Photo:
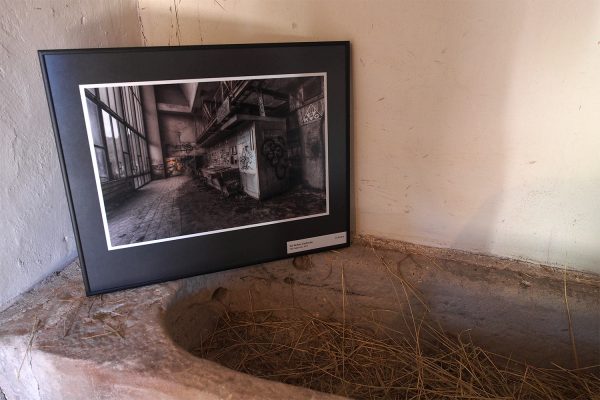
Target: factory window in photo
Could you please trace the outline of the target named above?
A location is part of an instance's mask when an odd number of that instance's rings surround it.
[[[119,248],[320,216],[328,214],[327,114],[326,74],[304,74],[199,80],[147,82],[80,86],[104,226],[109,250]]]

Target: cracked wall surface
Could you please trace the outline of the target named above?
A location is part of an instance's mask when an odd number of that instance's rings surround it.
[[[91,0],[73,1],[42,0],[32,1],[16,1],[0,0],[0,61],[0,171],[0,206],[2,233],[0,243],[2,258],[0,265],[0,309],[4,308],[10,300],[53,271],[61,268],[76,256],[76,251],[66,198],[51,125],[37,53],[39,49],[125,46],[141,45],[141,41],[137,19],[137,3],[132,0],[95,1]]]

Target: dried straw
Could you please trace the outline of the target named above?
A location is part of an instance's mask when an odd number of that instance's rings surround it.
[[[467,333],[452,337],[427,318],[416,319],[410,305],[409,296],[420,299],[416,289],[395,273],[392,279],[400,284],[407,301],[408,313],[398,311],[408,328],[401,332],[384,325],[373,318],[369,329],[347,321],[345,293],[342,297],[343,322],[323,320],[297,307],[287,310],[255,310],[253,305],[250,312],[226,312],[220,317],[212,334],[192,351],[195,355],[212,360],[232,369],[259,377],[358,399],[532,399],[600,399],[600,366],[570,370],[557,366],[553,368],[541,368],[520,363],[508,358],[485,350],[473,344]],[[343,266],[341,272],[342,293],[346,292]]]
[[[210,359],[235,370],[256,376],[316,390],[361,399],[391,398],[424,399],[592,399],[600,393],[600,371],[596,368],[569,370],[561,368],[545,369],[522,364],[486,351],[472,344],[469,338],[449,336],[425,321],[417,321],[415,336],[399,334],[390,329],[378,325],[379,334],[344,323],[323,320],[299,310],[296,314],[286,320],[277,317],[270,311],[227,313],[220,319],[214,332],[194,353],[204,358]]]

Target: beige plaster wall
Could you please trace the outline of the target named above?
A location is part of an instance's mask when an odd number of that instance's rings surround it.
[[[37,54],[38,49],[122,46],[140,45],[136,0],[116,0],[104,1],[86,0],[74,1],[40,0],[29,1],[0,0],[0,157],[0,256],[0,310],[16,296],[50,273],[65,266],[76,255],[76,251],[70,219]]]
[[[501,1],[303,0],[299,1],[257,0],[139,0],[143,41],[149,45],[339,40],[352,40],[354,180],[356,231],[419,243],[522,258],[600,272],[600,1]]]

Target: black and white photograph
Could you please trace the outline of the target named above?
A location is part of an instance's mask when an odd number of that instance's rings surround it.
[[[325,72],[304,74],[239,77],[208,79],[80,85],[80,90],[107,244],[109,250],[251,227],[322,216],[329,213],[327,142],[327,85]]]

